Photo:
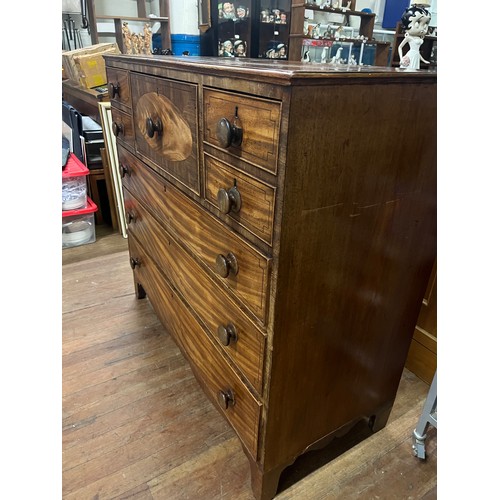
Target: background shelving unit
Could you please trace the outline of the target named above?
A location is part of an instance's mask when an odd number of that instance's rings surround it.
[[[121,52],[125,53],[122,31],[123,22],[142,23],[160,23],[161,45],[162,49],[171,48],[171,41],[169,4],[169,0],[159,0],[159,17],[150,18],[147,14],[146,0],[136,0],[137,6],[137,16],[126,16],[119,13],[116,15],[101,15],[96,13],[96,2],[99,0],[88,0],[88,17],[91,34],[91,38],[92,44],[100,43],[105,37],[108,42],[110,37],[115,40]],[[98,21],[114,21],[114,31],[98,31]]]
[[[373,35],[376,14],[356,11],[356,0],[343,0],[342,8],[337,8],[324,5],[324,3],[307,0],[311,3],[292,3],[292,16],[289,46],[289,59],[295,61],[301,60],[307,47],[313,46],[317,47],[330,46],[341,43],[345,45],[350,44],[358,49],[364,43],[366,47],[372,47],[374,51],[373,65],[388,66],[391,43],[376,40]],[[352,37],[346,37],[339,39],[327,38],[323,36],[314,37],[304,33],[304,25],[307,20],[306,10],[318,13],[321,18],[331,18],[326,22],[337,26],[342,25],[351,31],[357,31],[359,35],[366,37],[365,41]],[[359,27],[357,24],[354,20],[359,21]],[[343,17],[343,21],[338,20]],[[349,10],[347,7],[349,2]],[[309,24],[317,24],[313,22]]]

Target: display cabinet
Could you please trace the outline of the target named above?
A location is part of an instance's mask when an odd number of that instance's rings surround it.
[[[264,58],[275,59],[287,59],[290,27],[290,0],[236,0],[236,2],[211,3],[211,18],[210,27],[201,33],[201,54],[207,56]]]
[[[289,39],[289,59],[293,61],[308,60],[315,62],[329,62],[341,56],[347,63],[353,56],[358,64],[371,64],[379,66],[389,66],[390,42],[379,41],[374,38],[373,33],[375,22],[375,14],[370,12],[356,11],[356,0],[338,0],[337,2],[329,0],[306,0],[305,3],[292,4],[291,27]]]

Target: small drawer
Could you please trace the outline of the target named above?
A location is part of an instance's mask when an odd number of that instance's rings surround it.
[[[258,392],[262,392],[265,337],[243,313],[239,307],[229,298],[198,264],[160,225],[138,201],[126,193],[125,206],[128,223],[128,230],[142,245],[144,249],[166,276],[180,292],[207,328],[212,336],[224,350]]]
[[[124,187],[156,216],[159,221],[200,260],[211,273],[214,279],[235,297],[255,315],[258,320],[265,324],[267,320],[267,313],[271,259],[232,232],[221,222],[144,164],[123,148],[119,148],[120,168],[123,176],[122,180]]]
[[[146,158],[156,164],[167,174],[187,187],[195,193],[200,195],[200,179],[198,153],[198,120],[197,85],[176,82],[171,80],[145,76],[131,73],[131,86],[134,105],[134,126],[137,151]]]
[[[277,172],[278,151],[281,115],[281,106],[279,102],[249,97],[233,93],[204,89],[203,99],[204,105],[204,140],[212,145],[219,147],[230,153],[274,174]]]
[[[210,156],[205,153],[205,199],[219,209],[220,217],[224,220],[229,217],[270,245],[272,244],[273,225],[275,201],[275,188],[253,178]]]
[[[115,108],[112,108],[112,132],[116,139],[124,142],[134,148],[135,138],[132,116]]]
[[[220,409],[234,429],[253,458],[257,457],[258,436],[262,405],[249,391],[233,369],[220,354],[210,338],[163,276],[153,261],[131,235],[129,239],[130,259],[133,264],[135,280],[143,287],[156,313],[169,332],[174,338],[190,363],[194,373],[208,396]]]
[[[107,66],[106,70],[107,74],[107,85],[109,98],[113,106],[117,105],[131,110],[131,98],[129,78],[129,73],[126,71]]]

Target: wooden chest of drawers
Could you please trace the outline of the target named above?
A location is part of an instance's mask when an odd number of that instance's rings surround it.
[[[138,299],[148,297],[157,314],[190,363],[203,389],[238,434],[251,467],[255,498],[273,498],[281,472],[301,454],[328,441],[364,420],[375,432],[384,426],[391,410],[436,251],[436,74],[368,66],[346,72],[323,65],[257,60],[223,60],[215,58],[110,55],[105,57],[128,223],[130,259]]]

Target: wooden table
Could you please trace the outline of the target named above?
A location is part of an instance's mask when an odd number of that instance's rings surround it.
[[[62,83],[62,92],[63,100],[70,104],[81,113],[90,117],[101,125],[98,103],[109,101],[108,93],[102,93],[95,90],[82,87],[70,80],[64,80]]]

